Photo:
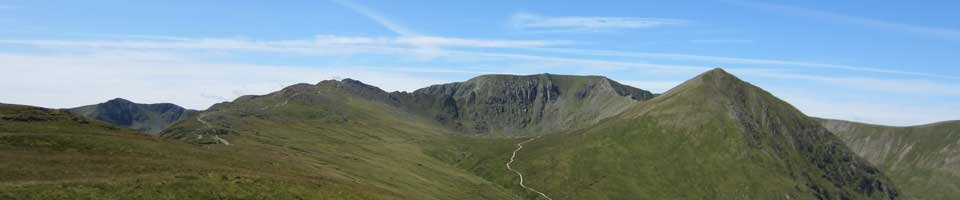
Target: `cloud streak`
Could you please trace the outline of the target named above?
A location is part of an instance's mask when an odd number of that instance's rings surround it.
[[[817,10],[767,3],[744,1],[730,0],[732,1],[726,1],[732,4],[771,12],[791,15],[813,19],[824,20],[830,22],[853,24],[865,27],[871,28],[888,30],[927,36],[956,41],[960,41],[960,30],[914,25],[855,16],[840,14]]]
[[[466,50],[472,48],[490,48],[524,50],[536,52],[561,53],[582,56],[597,56],[659,59],[752,65],[759,66],[753,68],[767,68],[774,69],[788,67],[841,70],[917,77],[960,80],[960,76],[945,74],[937,74],[856,66],[768,59],[743,58],[699,55],[581,49],[557,48],[553,46],[567,45],[573,43],[568,41],[504,40],[488,40],[424,36],[402,37],[360,37],[325,35],[321,35],[308,39],[286,40],[255,40],[220,38],[184,38],[164,36],[153,36],[145,38],[163,38],[165,39],[117,40],[0,40],[0,44],[60,48],[116,49],[167,50],[201,50],[282,53],[331,56],[336,55],[371,54],[421,56],[429,53],[429,57],[448,56],[500,58],[543,61],[548,62],[573,63],[602,68],[647,68],[680,71],[697,71],[709,68],[705,66],[671,65],[642,62],[623,62],[604,60],[540,56],[523,53],[504,53],[473,51]],[[424,52],[423,46],[461,48],[468,48],[461,50],[453,49],[430,52]]]
[[[595,32],[608,31],[622,29],[638,29],[685,24],[689,21],[679,19],[659,18],[612,17],[595,17],[575,16],[553,17],[521,12],[512,15],[509,20],[510,24],[516,29],[543,32]]]
[[[192,50],[221,50],[294,53],[328,55],[355,53],[360,51],[369,52],[383,52],[388,51],[401,52],[412,47],[421,47],[425,46],[438,47],[487,48],[519,48],[542,47],[573,44],[569,41],[510,40],[491,40],[425,36],[395,37],[358,37],[327,35],[319,35],[313,38],[290,40],[255,40],[224,38],[186,38],[163,36],[141,37],[145,39],[103,40],[0,40],[0,44],[51,47],[61,48],[66,47],[135,49],[169,49]]]
[[[378,23],[393,32],[399,34],[403,36],[419,36],[419,34],[389,19],[385,16],[377,11],[373,10],[361,5],[353,3],[349,0],[333,0],[333,2],[350,9]]]
[[[920,79],[886,78],[850,77],[827,76],[817,75],[809,75],[793,73],[787,73],[779,71],[769,70],[747,69],[732,69],[731,71],[743,76],[758,76],[768,78],[813,81],[830,85],[859,90],[883,93],[890,93],[916,95],[955,96],[960,97],[960,91],[953,89],[956,87],[942,82]]]
[[[615,57],[642,58],[654,58],[663,59],[704,61],[718,63],[726,63],[756,65],[770,65],[766,67],[789,66],[808,68],[840,70],[898,75],[945,79],[960,80],[960,76],[945,74],[938,74],[908,71],[896,70],[868,67],[845,65],[795,61],[772,59],[742,58],[730,57],[683,54],[636,52],[615,51],[607,50],[577,49],[559,48],[531,48],[529,50],[580,55],[608,56]]]
[[[747,44],[754,43],[754,41],[753,40],[743,39],[699,39],[695,40],[691,40],[689,41],[690,43],[701,44]]]

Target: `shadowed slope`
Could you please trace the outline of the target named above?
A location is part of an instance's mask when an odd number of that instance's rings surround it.
[[[859,155],[880,168],[909,196],[918,199],[960,199],[960,121],[950,121],[918,126],[902,127],[896,127],[866,124],[839,120],[819,119],[823,125],[845,141],[848,146]]]

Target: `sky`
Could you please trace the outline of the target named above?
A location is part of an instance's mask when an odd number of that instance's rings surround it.
[[[353,78],[389,91],[410,91],[434,84],[461,81],[483,74],[534,74],[543,73],[606,76],[623,83],[660,94],[708,69],[720,67],[794,105],[807,115],[879,124],[903,126],[960,119],[960,11],[960,1],[767,1],[731,0],[709,1],[644,1],[640,0],[548,1],[414,1],[324,0],[271,2],[265,1],[18,1],[0,0],[0,102],[56,108],[66,108],[98,103],[119,97],[142,103],[170,102],[192,109],[204,109],[217,102],[229,101],[241,95],[265,94],[296,83],[316,83],[323,80]]]

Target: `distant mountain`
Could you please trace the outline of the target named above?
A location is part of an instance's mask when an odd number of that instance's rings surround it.
[[[157,134],[174,123],[191,115],[197,111],[183,108],[174,104],[169,103],[147,104],[139,104],[120,98],[116,98],[103,103],[68,109],[71,112],[93,119],[124,127],[142,131],[149,134]]]
[[[915,199],[960,199],[960,121],[950,121],[917,126],[901,127],[884,126],[829,119],[818,119],[824,126],[844,140],[849,147],[862,157],[880,168],[893,179],[901,189]]]

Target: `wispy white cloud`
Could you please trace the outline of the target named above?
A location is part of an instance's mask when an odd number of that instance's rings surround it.
[[[813,75],[805,74],[784,72],[777,70],[740,68],[736,68],[729,71],[742,76],[757,76],[765,78],[813,81],[829,85],[850,89],[895,95],[955,96],[960,97],[960,90],[956,90],[954,84],[926,79],[896,78],[875,78],[859,76],[850,76],[846,77],[838,76]]]
[[[754,41],[753,40],[743,39],[699,39],[695,40],[691,40],[689,41],[690,43],[701,44],[747,44],[754,43]]]
[[[399,24],[388,18],[382,14],[376,11],[355,3],[349,0],[333,0],[333,2],[348,8],[378,23],[391,31],[404,36],[420,36],[420,34],[409,29],[404,26]]]
[[[662,26],[686,24],[688,21],[680,19],[660,18],[613,17],[599,17],[571,16],[555,17],[545,16],[529,13],[520,12],[512,15],[509,20],[510,24],[517,29],[534,31],[551,32],[590,32],[607,31],[619,29],[636,29],[657,27]]]
[[[201,39],[139,40],[0,40],[0,44],[26,45],[35,46],[60,47],[113,48],[136,49],[195,49],[218,50],[236,50],[259,51],[277,51],[290,52],[296,50],[300,50],[304,47],[310,46],[313,41],[305,40],[265,41],[255,41],[239,39],[211,38],[203,38]]]
[[[349,37],[330,35],[321,35],[316,37],[317,44],[332,45],[397,45],[420,46],[455,47],[503,48],[513,48],[536,47],[541,47],[574,44],[570,41],[552,41],[530,40],[501,40],[471,39],[446,37],[426,36],[403,36],[394,38],[382,37]]]
[[[714,63],[726,63],[756,65],[760,68],[773,68],[798,67],[841,70],[920,77],[959,80],[960,76],[945,74],[937,74],[856,66],[766,59],[742,58],[696,55],[580,49],[556,48],[552,46],[570,44],[568,41],[502,40],[485,40],[426,36],[398,37],[360,37],[321,35],[310,39],[286,40],[254,40],[223,38],[187,38],[156,36],[148,37],[164,39],[118,40],[0,40],[0,44],[8,44],[60,48],[89,48],[102,50],[115,49],[157,49],[190,50],[241,51],[286,53],[316,55],[380,54],[415,56],[424,53],[421,46],[481,48],[506,48],[539,52],[563,53],[576,55],[607,56],[633,58],[665,59],[683,61],[702,61]],[[427,52],[431,57],[442,56],[479,57],[533,60],[545,62],[577,64],[598,68],[640,68],[682,71],[701,71],[710,68],[706,66],[696,66],[642,62],[624,62],[596,59],[543,56],[516,52],[512,53],[504,53],[473,51],[452,49],[435,52]]]
[[[528,48],[531,50],[557,53],[561,53],[581,55],[587,55],[621,57],[638,58],[651,58],[693,61],[704,61],[718,63],[726,63],[756,65],[765,65],[769,68],[781,68],[787,66],[809,68],[844,70],[849,71],[911,76],[933,78],[960,80],[960,76],[948,74],[939,74],[879,68],[847,65],[806,62],[772,59],[744,58],[713,56],[686,54],[661,53],[616,51],[606,50],[580,49],[558,48]]]
[[[142,37],[163,39],[89,40],[0,40],[0,44],[6,44],[61,48],[128,49],[155,49],[271,52],[316,55],[385,54],[392,55],[421,56],[428,53],[428,57],[447,56],[502,58],[510,59],[533,60],[546,62],[579,64],[597,68],[642,68],[681,71],[699,71],[710,68],[706,66],[696,66],[642,62],[623,62],[606,60],[547,56],[541,56],[519,52],[507,53],[461,50],[454,49],[425,52],[422,46],[441,47],[487,48],[502,48],[577,55],[661,59],[684,61],[701,61],[713,63],[725,63],[754,65],[758,68],[785,68],[794,67],[841,70],[930,78],[960,80],[960,76],[948,74],[938,74],[857,66],[768,59],[744,58],[681,54],[638,52],[561,48],[553,47],[572,43],[568,41],[506,40],[489,40],[425,36],[397,37],[360,37],[325,35],[319,35],[314,38],[290,40],[255,40],[224,38],[186,38],[163,36]]]
[[[863,27],[888,30],[940,38],[951,40],[960,40],[960,30],[944,28],[915,25],[862,17],[840,14],[829,12],[797,7],[767,3],[747,1],[731,0],[727,2],[737,5],[758,9],[780,14],[785,14],[837,23],[842,23],[858,25]]]
[[[225,38],[187,38],[160,36],[141,36],[137,38],[117,40],[0,40],[0,44],[54,47],[60,48],[69,47],[100,48],[131,49],[172,49],[195,50],[214,50],[276,52],[325,55],[346,54],[360,52],[413,52],[410,47],[420,48],[424,46],[441,47],[488,48],[518,48],[541,47],[571,44],[569,41],[508,40],[490,40],[424,36],[380,37],[359,37],[324,35],[320,35],[313,38],[292,40],[256,40]]]
[[[613,70],[633,68],[671,72],[682,72],[690,74],[709,69],[708,67],[637,62],[623,62],[595,59],[542,56],[517,52],[509,53],[502,53],[494,51],[478,51],[469,48],[505,48],[519,50],[565,44],[563,41],[525,41],[503,40],[480,40],[423,36],[403,37],[353,37],[322,35],[311,39],[289,40],[254,40],[223,38],[204,38],[198,39],[161,36],[140,38],[161,38],[163,39],[87,40],[0,40],[0,44],[42,47],[49,47],[53,49],[86,52],[158,51],[163,50],[178,51],[182,53],[194,51],[235,52],[260,52],[328,56],[359,55],[383,55],[399,57],[425,57],[452,59],[456,61],[477,60],[525,62],[535,62],[540,66],[574,66],[587,68]],[[424,45],[435,47],[468,47],[464,49],[446,49],[439,51],[429,51],[421,47]]]
[[[818,95],[819,91],[788,89],[772,87],[768,89],[780,98],[785,100],[807,114],[813,116],[825,118],[849,120],[877,124],[901,126],[921,125],[940,121],[960,119],[960,114],[954,111],[960,108],[956,105],[951,105],[920,103],[910,103],[887,101],[879,101],[867,98],[838,98],[834,96],[828,96]]]
[[[359,43],[375,42],[378,43],[388,43],[412,45],[417,47],[414,51],[418,53],[420,57],[432,58],[447,53],[444,47],[496,47],[500,48],[519,47],[548,46],[562,44],[571,44],[571,41],[518,41],[496,40],[477,40],[457,38],[430,36],[418,33],[390,19],[381,13],[377,11],[353,2],[349,0],[334,0],[332,1],[358,13],[374,21],[389,30],[400,35],[397,39],[391,40],[360,38],[352,38],[322,37],[322,39],[331,39],[338,42]]]
[[[500,40],[478,40],[457,38],[441,37],[422,37],[404,37],[396,39],[398,43],[414,45],[415,46],[443,46],[476,47],[504,48],[525,47],[539,47],[563,45],[574,44],[570,41],[522,41]]]
[[[676,72],[701,72],[710,69],[709,67],[700,66],[684,65],[664,64],[641,62],[625,62],[596,59],[572,58],[549,56],[542,56],[517,53],[498,53],[486,52],[464,51],[448,51],[447,55],[457,55],[473,57],[487,57],[508,59],[540,61],[550,63],[559,63],[580,65],[581,67],[599,69],[616,69],[637,68],[641,69],[665,71]]]

